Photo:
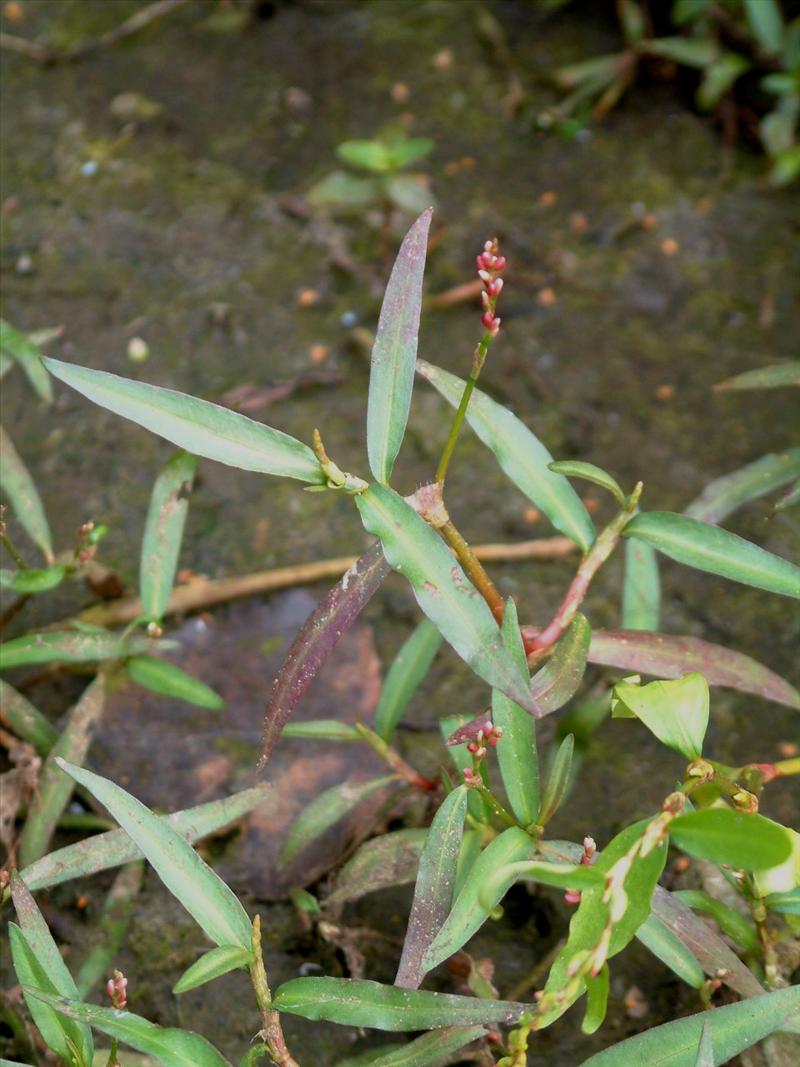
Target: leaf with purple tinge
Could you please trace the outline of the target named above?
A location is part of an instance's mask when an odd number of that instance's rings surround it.
[[[531,679],[531,697],[534,704],[534,717],[541,718],[561,708],[576,692],[585,672],[591,637],[591,628],[586,618],[579,613],[556,646],[551,658]]]
[[[348,571],[319,603],[302,627],[294,641],[273,684],[265,713],[264,728],[260,766],[266,765],[285,725],[310,684],[333,651],[342,635],[351,627],[365,606],[383,582],[390,569],[379,543],[375,543]]]

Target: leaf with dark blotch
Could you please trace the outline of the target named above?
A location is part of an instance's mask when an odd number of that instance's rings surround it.
[[[654,1027],[612,1046],[584,1061],[580,1067],[640,1067],[644,1063],[661,1067],[697,1067],[703,1030],[708,1028],[713,1049],[712,1067],[720,1067],[767,1036],[800,1020],[800,985],[767,993],[757,998],[716,1008]]]
[[[105,701],[106,683],[104,674],[100,673],[90,684],[69,713],[63,730],[50,751],[43,765],[19,842],[19,863],[23,868],[37,860],[46,853],[59,820],[66,808],[72,795],[74,783],[58,766],[56,759],[61,756],[79,764],[83,763],[101,718]]]
[[[385,888],[412,883],[416,880],[419,864],[419,859],[429,831],[414,828],[395,831],[366,841],[345,864],[337,875],[333,891],[325,900],[326,907],[337,907],[347,902],[357,900],[369,893]]]
[[[782,452],[766,455],[740,469],[713,480],[683,512],[686,516],[709,523],[720,523],[738,507],[785,485],[800,476],[800,448],[789,448]]]
[[[174,581],[192,487],[197,467],[197,457],[180,450],[167,463],[158,475],[153,488],[142,541],[139,581],[143,615],[148,619],[160,620],[164,614]]]
[[[723,975],[723,982],[743,997],[759,996],[765,991],[754,975],[740,960],[727,944],[709,925],[696,915],[678,897],[657,885],[651,901],[652,912],[686,947],[708,976],[713,977],[718,973]]]
[[[800,693],[783,678],[745,654],[690,636],[681,636],[625,630],[595,630],[592,635],[588,658],[590,663],[619,668],[628,673],[638,673],[670,679],[695,671],[702,673],[710,685],[732,688],[759,696],[793,708],[800,709]],[[531,628],[523,628],[523,634],[532,636],[537,632]]]
[[[370,469],[377,482],[387,484],[405,432],[413,387],[422,297],[422,287],[432,209],[428,208],[419,217],[404,238],[388,282],[380,314],[375,342],[372,350],[367,417],[367,445]]]
[[[422,1035],[401,1048],[386,1052],[369,1061],[368,1067],[437,1067],[441,1064],[453,1062],[452,1055],[487,1034],[482,1025],[471,1027],[450,1027],[430,1032]]]
[[[32,891],[66,882],[74,878],[83,877],[133,861],[141,857],[143,853],[124,830],[114,830],[87,838],[50,853],[23,870],[21,876]],[[272,786],[260,785],[220,799],[160,817],[187,841],[193,843],[212,834],[226,830],[268,798]]]
[[[529,711],[534,711],[527,681],[505,648],[499,628],[488,606],[438,535],[403,498],[387,487],[374,484],[355,498],[365,528],[380,538],[386,558],[391,566],[408,580],[420,607],[454,649],[478,676],[503,692]]]
[[[778,388],[789,386],[800,386],[800,361],[791,361],[785,363],[775,364],[749,371],[744,372],[720,382],[713,386],[714,391],[739,390],[756,390]]]
[[[416,989],[420,984],[426,972],[422,962],[425,954],[450,912],[467,807],[467,787],[462,785],[449,794],[436,813],[421,854],[415,893],[395,984],[403,988]]]
[[[591,636],[591,628],[586,618],[579,613],[568,629],[558,642],[550,659],[531,679],[531,695],[534,705],[534,717],[541,718],[557,710],[567,703],[577,690],[585,672]]]
[[[366,980],[321,977],[292,979],[280,986],[275,993],[273,1007],[278,1011],[300,1016],[313,1021],[320,1020],[395,1032],[435,1029],[456,1025],[483,1024],[494,1022],[513,1023],[525,1012],[530,1010],[530,1005],[426,991],[403,989]]]
[[[304,624],[292,644],[273,684],[265,713],[264,728],[260,766],[265,767],[286,723],[307,689],[343,635],[350,627],[387,576],[390,569],[379,543],[375,544],[350,568],[342,578],[319,603]]]
[[[24,462],[17,452],[13,442],[2,427],[0,427],[0,487],[13,509],[18,521],[41,551],[46,561],[50,564],[54,559],[51,533],[42,502],[35,484]]]
[[[800,567],[727,530],[674,512],[642,512],[633,518],[624,529],[623,536],[638,538],[669,557],[687,566],[761,589],[798,599],[800,595]]]

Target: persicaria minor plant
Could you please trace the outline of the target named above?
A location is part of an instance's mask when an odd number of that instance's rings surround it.
[[[492,344],[501,336],[505,258],[494,239],[476,257],[482,292],[481,327],[466,381],[416,357],[430,209],[407,232],[388,284],[372,353],[367,419],[368,478],[341,470],[314,429],[310,445],[217,405],[173,391],[46,358],[47,370],[91,400],[167,438],[182,450],[161,479],[162,500],[176,501],[199,456],[241,468],[298,480],[314,492],[337,491],[350,498],[375,542],[322,601],[299,633],[273,686],[266,714],[262,763],[266,765],[281,733],[369,745],[388,765],[382,778],[331,788],[302,812],[283,842],[284,860],[299,855],[335,820],[368,796],[421,789],[435,808],[430,827],[416,846],[418,870],[411,912],[394,985],[359,978],[299,977],[272,990],[262,952],[259,916],[251,920],[232,891],[194,852],[179,824],[159,818],[117,784],[58,757],[54,763],[108,810],[128,837],[114,844],[113,864],[145,857],[214,945],[176,984],[178,995],[239,967],[249,972],[261,1021],[258,1042],[240,1060],[243,1067],[265,1057],[281,1067],[296,1066],[281,1029],[282,1015],[420,1035],[398,1050],[374,1053],[372,1067],[416,1067],[448,1061],[467,1048],[479,1063],[523,1067],[536,1051],[536,1034],[583,1000],[582,1029],[589,1034],[604,1024],[613,960],[635,938],[698,995],[698,1013],[646,1031],[590,1057],[584,1067],[623,1067],[655,1057],[669,1067],[721,1064],[771,1034],[800,1032],[800,986],[789,986],[780,966],[780,940],[800,929],[800,834],[759,814],[762,791],[775,778],[800,773],[800,759],[728,767],[706,749],[711,687],[725,685],[800,709],[800,696],[790,684],[749,657],[696,638],[659,633],[658,553],[694,568],[791,598],[800,599],[800,568],[717,525],[740,502],[763,492],[765,464],[771,489],[791,482],[800,471],[800,449],[764,459],[708,489],[685,514],[646,509],[642,482],[625,491],[609,473],[586,461],[557,462],[523,422],[476,387]],[[19,924],[10,926],[13,960],[28,1007],[48,1047],[66,1064],[87,1067],[93,1062],[93,1030],[111,1037],[110,1065],[120,1041],[168,1065],[218,1067],[228,1062],[206,1039],[185,1030],[160,1027],[135,1014],[136,992],[118,970],[109,978],[104,1006],[82,999],[30,892],[112,863],[99,858],[112,847],[105,835],[30,862],[9,878]],[[665,781],[662,806],[607,841],[555,841],[547,831],[573,780],[574,733],[565,729],[543,775],[537,744],[536,721],[563,709],[581,687],[588,664],[606,665],[623,675],[594,705],[647,730],[685,761],[680,781]],[[581,553],[576,572],[551,620],[533,627],[526,606],[503,598],[446,507],[447,476],[465,421],[491,451],[510,480]],[[541,989],[527,1002],[498,999],[486,981],[471,982],[472,996],[421,989],[428,973],[458,952],[494,914],[511,886],[520,880],[555,888],[575,908],[567,936]],[[392,568],[407,580],[424,617],[387,674],[373,723],[288,722],[309,683]],[[487,687],[487,711],[463,709],[441,724],[454,763],[434,782],[408,763],[394,744],[398,724],[444,639]],[[390,483],[409,415],[415,372],[431,384],[455,411],[441,458],[431,482],[405,498]],[[177,556],[171,549],[166,563],[142,567],[142,613],[115,646],[96,659],[128,656],[137,626],[140,652],[160,635]],[[626,552],[621,630],[593,630],[581,607],[597,570],[621,547]],[[721,868],[736,905],[701,890],[670,892],[658,884],[671,846]],[[613,496],[617,513],[599,532],[569,479],[589,479]],[[5,667],[42,660],[43,636],[17,638],[3,646]],[[170,521],[167,544],[179,544],[185,512]],[[297,899],[313,913],[319,902],[302,893]],[[710,914],[718,931],[697,917]]]

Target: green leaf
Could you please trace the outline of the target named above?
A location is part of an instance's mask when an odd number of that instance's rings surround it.
[[[584,615],[578,614],[558,642],[551,657],[531,680],[531,697],[534,703],[534,717],[540,718],[552,713],[568,702],[578,689],[585,673],[591,638],[591,627]]]
[[[780,499],[775,503],[774,508],[776,512],[784,510],[790,507],[797,506],[800,502],[800,479],[798,479]]]
[[[49,631],[25,635],[0,645],[0,670],[9,670],[13,668],[54,662],[71,663],[99,662],[120,658],[130,653],[150,651],[154,648],[173,648],[175,643],[166,641],[155,642],[146,637],[126,636],[104,631],[81,632],[69,631]]]
[[[539,808],[540,780],[535,725],[533,718],[515,703],[498,690],[492,690],[492,722],[503,731],[502,738],[495,750],[504,788],[513,814],[524,827],[536,822]],[[524,676],[528,670],[524,646],[522,641],[515,602],[509,597],[506,603],[501,630],[506,649]]]
[[[725,51],[708,66],[704,69],[702,78],[696,94],[696,102],[701,109],[710,110],[715,107],[743,73],[750,69],[751,62],[736,52]]]
[[[207,952],[188,968],[174,986],[172,992],[176,994],[187,992],[231,971],[238,968],[247,968],[251,960],[251,953],[238,946],[232,945],[222,945]]]
[[[800,916],[800,887],[788,892],[776,893],[770,894],[764,898],[764,902],[771,911],[781,914]]]
[[[473,865],[447,919],[433,940],[423,958],[423,966],[426,972],[445,960],[463,946],[480,928],[488,918],[491,911],[502,898],[515,879],[513,875],[495,885],[490,898],[485,898],[484,891],[488,877],[498,868],[518,861],[534,859],[537,848],[536,841],[520,829],[512,827],[504,831],[489,844]]]
[[[31,799],[24,827],[19,842],[19,862],[22,867],[27,867],[46,853],[59,820],[70,800],[74,786],[72,781],[61,769],[57,761],[63,757],[80,764],[84,761],[104,709],[106,687],[105,676],[101,673],[92,681],[68,715],[65,727],[43,764],[38,781],[38,786]]]
[[[712,1035],[710,1021],[707,1019],[702,1028],[697,1054],[694,1067],[714,1067],[715,1062],[714,1057]]]
[[[389,775],[360,783],[344,782],[324,791],[305,807],[289,828],[280,851],[280,861],[286,865],[315,840],[359,804],[373,794],[398,781],[396,775]]]
[[[432,1067],[451,1062],[453,1054],[473,1042],[485,1036],[486,1030],[482,1025],[471,1027],[451,1027],[424,1034],[398,1049],[383,1053],[378,1049],[374,1059],[369,1060],[369,1067]]]
[[[766,389],[780,388],[788,386],[800,386],[800,360],[766,366],[745,372],[720,382],[713,386],[714,391]]]
[[[223,698],[203,682],[187,673],[176,665],[166,660],[147,655],[131,656],[125,660],[125,667],[131,679],[139,685],[153,692],[184,701],[194,705],[213,710],[221,710],[225,705]]]
[[[178,833],[135,798],[109,780],[60,760],[59,765],[103,804],[139,847],[164,884],[213,941],[220,945],[237,945],[249,952],[251,948],[251,927],[246,912],[231,890]]]
[[[779,3],[775,0],[744,0],[744,6],[750,26],[760,45],[767,51],[776,55],[780,54],[783,48],[785,30]]]
[[[623,681],[614,686],[615,697],[634,715],[641,720],[661,742],[691,760],[700,757],[709,717],[709,689],[705,679],[700,673],[692,673],[673,681],[656,681],[643,686],[634,685]]]
[[[223,407],[176,391],[123,378],[115,375],[46,358],[45,363],[54,375],[95,403],[144,427],[191,453],[241,469],[278,475],[314,484],[323,484],[325,479],[318,462],[310,448],[288,435]]]
[[[637,538],[649,544],[671,558],[689,566],[765,590],[800,599],[800,567],[767,551],[730,532],[688,517],[668,512],[647,512],[635,516],[623,531],[623,536]]]
[[[338,873],[333,891],[326,898],[326,907],[338,907],[345,903],[357,900],[370,893],[385,888],[412,883],[416,880],[421,853],[428,835],[428,830],[413,828],[391,832],[364,842]]]
[[[380,195],[379,183],[373,178],[357,177],[338,170],[330,173],[314,185],[307,194],[308,201],[315,207],[325,207],[345,209],[359,209],[376,203]]]
[[[387,146],[392,166],[398,169],[406,167],[430,154],[436,144],[432,139],[424,137],[415,137],[401,140]]]
[[[587,1003],[581,1027],[582,1032],[586,1034],[593,1034],[602,1024],[606,1015],[610,981],[610,972],[606,963],[597,976],[588,978],[586,983],[587,989]]]
[[[637,931],[636,938],[654,955],[692,988],[699,989],[704,985],[705,975],[700,964],[688,948],[672,930],[655,914],[651,913]]]
[[[91,1034],[84,1034],[73,1024],[63,1019],[31,995],[31,990],[41,990],[53,994],[57,993],[49,972],[30,947],[19,927],[14,923],[8,923],[8,931],[13,965],[18,981],[22,987],[26,1005],[47,1046],[65,1062],[71,1065],[75,1064],[76,1058],[72,1050],[77,1048],[81,1067],[90,1067],[92,1061]]]
[[[405,989],[364,980],[320,977],[293,979],[280,986],[274,995],[273,1006],[277,1011],[300,1016],[313,1021],[321,1020],[394,1032],[434,1029],[456,1025],[485,1024],[492,1022],[513,1023],[529,1006],[511,1002]]]
[[[389,488],[373,485],[355,498],[365,528],[380,538],[387,562],[410,582],[421,609],[476,674],[529,710],[533,709],[527,684],[504,647],[500,631],[489,608],[437,534],[402,498]]]
[[[574,738],[573,734],[568,734],[562,741],[555,756],[543,794],[538,819],[539,824],[543,826],[547,824],[560,807],[567,794],[571,780],[571,770],[574,751]]]
[[[430,208],[421,214],[404,238],[386,288],[372,352],[367,417],[367,444],[370,468],[378,483],[388,483],[405,433],[412,393],[417,349],[427,242],[432,212]]]
[[[54,557],[51,535],[43,505],[33,480],[25,464],[17,452],[11,439],[0,426],[0,487],[20,523],[35,544],[39,547],[48,563],[52,562]]]
[[[624,890],[627,896],[627,907],[619,921],[613,926],[607,957],[608,961],[624,949],[634,936],[650,912],[650,900],[667,858],[668,843],[665,839],[644,857],[637,855],[624,882]],[[605,884],[582,890],[580,904],[571,921],[567,944],[555,960],[545,987],[545,994],[563,990],[569,979],[569,968],[576,956],[595,947],[610,917],[609,904],[604,902]],[[593,869],[606,876],[613,866],[626,855],[645,831],[650,820],[645,820],[627,827],[619,833],[599,855]],[[564,998],[543,1017],[543,1024],[547,1025],[561,1016],[579,995],[579,991],[571,998]]]
[[[46,756],[58,737],[58,732],[48,719],[23,696],[0,678],[0,720],[6,725],[21,739],[33,745],[39,755]]]
[[[390,741],[412,697],[427,674],[442,642],[442,638],[436,627],[429,620],[424,620],[417,627],[398,652],[386,676],[375,714],[375,730],[385,741]]]
[[[485,905],[495,907],[499,886],[504,894],[510,886],[520,880],[533,882],[558,888],[579,890],[603,884],[603,876],[590,866],[554,863],[539,858],[539,860],[515,862],[498,867],[495,871],[489,874],[481,890],[481,899]]]
[[[760,942],[754,926],[749,922],[735,909],[700,890],[686,890],[682,891],[673,891],[673,895],[682,902],[695,910],[701,911],[709,915],[715,920],[721,931],[733,940],[746,952],[757,954],[760,950]]]
[[[154,1058],[165,1067],[230,1067],[229,1062],[201,1035],[182,1029],[160,1027],[133,1013],[84,1003],[67,997],[55,996],[33,990],[26,990],[31,996],[48,1005],[60,1014],[80,1021]]]
[[[21,366],[35,392],[44,401],[49,404],[53,398],[52,384],[49,376],[43,365],[42,357],[37,347],[26,334],[18,330],[0,318],[0,349]]]
[[[453,790],[445,799],[434,817],[421,854],[415,892],[395,985],[413,990],[419,986],[426,971],[423,960],[437,932],[446,919],[451,908],[467,807],[467,788],[463,785]]]
[[[379,141],[362,139],[344,141],[338,145],[336,149],[337,155],[345,162],[353,166],[376,173],[383,173],[390,169],[392,165],[391,153],[385,144]]]
[[[363,742],[363,737],[354,726],[335,720],[308,720],[300,723],[289,723],[283,728],[282,736],[286,737],[315,739],[339,742]]]
[[[708,523],[719,524],[739,507],[789,483],[800,476],[800,448],[789,448],[782,452],[766,455],[738,470],[714,480],[702,492],[684,511],[685,516]]]
[[[719,47],[713,38],[663,37],[642,42],[641,49],[648,54],[672,61],[679,64],[701,69],[709,66],[716,60],[719,54]]]
[[[606,489],[623,509],[626,505],[626,496],[616,480],[610,474],[594,464],[583,461],[559,461],[548,464],[549,470],[567,477],[571,477],[589,481]]]
[[[115,830],[84,839],[49,854],[23,870],[20,874],[32,891],[59,884],[77,877],[83,877],[139,859],[144,854],[124,830]],[[159,817],[175,832],[190,843],[230,827],[268,798],[272,786],[260,785],[208,803]]]
[[[59,585],[69,571],[65,565],[53,565],[46,568],[30,568],[14,571],[6,569],[0,570],[0,587],[7,588],[20,595],[34,595],[48,591]]]
[[[591,547],[595,536],[591,520],[583,504],[566,478],[551,471],[548,466],[553,460],[552,455],[519,418],[476,388],[471,398],[466,417],[477,436],[495,455],[503,471],[524,495],[546,514],[555,527],[586,551]],[[423,360],[417,360],[417,371],[430,382],[453,407],[458,407],[465,387],[465,381]]]
[[[699,1047],[704,1028],[710,1029],[713,1052],[712,1067],[720,1067],[770,1034],[797,1020],[800,1013],[800,986],[793,986],[695,1015],[658,1026],[619,1043],[586,1059],[580,1067],[639,1067],[643,1064],[656,1064],[660,1067],[696,1067]]]
[[[401,210],[416,214],[432,206],[433,197],[426,181],[412,175],[394,175],[385,179],[385,192],[389,199]]]
[[[197,467],[197,457],[181,451],[171,458],[157,477],[153,489],[143,535],[139,579],[142,610],[146,618],[158,621],[164,614],[174,581],[193,482]]]
[[[631,539],[625,542],[625,571],[623,587],[622,624],[624,629],[640,631],[657,631],[659,627],[660,607],[660,579],[656,555],[651,546],[642,541]]]
[[[690,855],[716,863],[749,870],[774,867],[784,862],[792,852],[792,841],[788,831],[781,825],[757,814],[739,812],[729,808],[711,808],[681,815],[670,823],[670,832],[674,844]]]

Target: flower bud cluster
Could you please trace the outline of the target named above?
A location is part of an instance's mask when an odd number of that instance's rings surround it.
[[[467,745],[467,750],[479,760],[483,759],[486,754],[486,746],[495,747],[502,736],[503,731],[500,727],[495,727],[491,720],[487,720],[483,727],[479,730],[475,741],[472,742]]]
[[[596,860],[596,843],[591,836],[586,836],[583,841],[583,853],[580,860],[580,866],[592,866]],[[581,893],[577,890],[571,889],[566,891],[564,899],[566,904],[579,904],[581,900]]]
[[[503,280],[500,276],[506,265],[506,258],[499,254],[499,246],[496,238],[485,243],[483,252],[476,257],[476,262],[479,276],[484,284],[484,289],[481,295],[483,309],[482,322],[492,339],[496,337],[500,329],[501,319],[495,316],[496,303],[503,287]]]
[[[111,1000],[113,1008],[120,1010],[126,1009],[127,1005],[127,990],[128,980],[121,971],[115,969],[113,978],[109,979],[106,985],[106,990],[107,994]]]

